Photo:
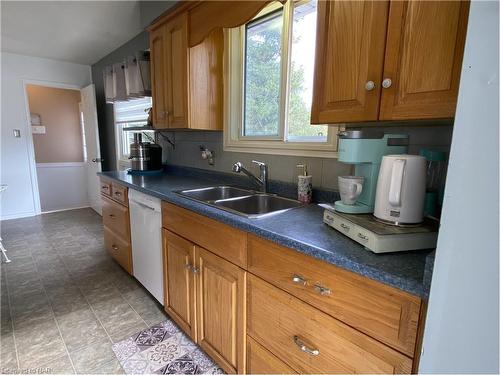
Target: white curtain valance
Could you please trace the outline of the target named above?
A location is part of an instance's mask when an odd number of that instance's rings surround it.
[[[150,61],[149,56],[149,52],[140,51],[135,54],[125,58],[123,62],[117,63],[106,67],[103,72],[103,77],[106,101],[108,103],[113,103],[119,101],[126,101],[130,99],[151,96]]]

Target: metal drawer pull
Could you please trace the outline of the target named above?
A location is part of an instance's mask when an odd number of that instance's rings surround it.
[[[350,228],[349,226],[343,223],[341,223],[340,226],[345,230],[349,230]]]
[[[300,350],[304,352],[314,356],[318,356],[320,353],[320,351],[318,349],[314,349],[309,347],[296,335],[292,338],[294,339],[294,343],[298,346]]]
[[[116,194],[114,195],[121,196],[121,192],[118,191],[113,193]]]
[[[362,234],[363,233],[358,233],[358,237],[363,240],[368,240],[368,237],[367,236]]]
[[[113,244],[111,247],[112,247],[112,249],[116,251],[119,250],[118,246],[117,246]]]
[[[329,295],[331,294],[331,290],[329,288],[322,286],[319,284],[315,284],[314,286],[314,290],[321,295]]]
[[[109,188],[109,187],[105,185],[101,187],[103,190],[108,190]]]
[[[302,277],[302,276],[295,274],[292,277],[292,281],[295,283],[305,285],[307,284],[307,280]]]
[[[113,214],[109,214],[110,219],[111,218],[115,218],[115,215]]]
[[[192,270],[192,267],[194,267],[190,264],[186,264],[185,267],[185,269],[189,270],[188,271]]]

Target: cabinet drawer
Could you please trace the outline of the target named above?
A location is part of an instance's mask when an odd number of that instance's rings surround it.
[[[246,269],[246,252],[247,234],[219,222],[194,213],[190,211],[162,201],[162,219],[163,227],[195,243],[241,267]]]
[[[104,229],[104,236],[105,246],[107,250],[110,254],[128,273],[132,275],[132,260],[131,247],[130,242],[123,241],[120,235],[118,235],[113,231],[109,228],[105,226]]]
[[[300,373],[410,373],[412,366],[411,359],[381,343],[339,321],[283,291],[254,276],[248,275],[248,304],[247,321],[248,335],[260,343],[267,349]]]
[[[100,184],[101,194],[105,195],[106,196],[111,197],[111,182],[101,179]]]
[[[249,336],[247,336],[247,374],[289,374],[296,373],[294,370],[258,343]]]
[[[102,200],[102,208],[103,224],[112,230],[123,239],[128,242],[130,242],[130,230],[129,213],[129,209],[107,198],[103,197]]]
[[[420,299],[396,289],[344,270],[316,259],[256,237],[249,234],[248,243],[248,270],[266,280],[338,319],[412,357],[414,352],[420,308]]]
[[[116,201],[126,206],[128,206],[128,198],[127,194],[128,190],[127,188],[119,184],[112,182],[112,186],[111,190],[112,194],[112,198]]]

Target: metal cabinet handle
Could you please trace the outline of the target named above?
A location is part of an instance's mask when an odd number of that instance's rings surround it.
[[[297,274],[294,274],[292,277],[292,282],[299,284],[305,285],[307,284],[307,280],[301,276]]]
[[[375,88],[375,84],[372,80],[366,82],[365,87],[366,91],[371,91]]]
[[[296,334],[293,338],[294,339],[294,343],[298,346],[300,350],[306,353],[314,356],[318,356],[320,353],[319,349],[316,349],[308,347]]]
[[[111,247],[112,247],[112,249],[116,251],[119,250],[118,246],[117,246],[113,244]]]
[[[113,193],[116,194],[114,195],[121,196],[121,192],[117,191]]]
[[[318,294],[323,295],[329,295],[331,294],[331,290],[330,289],[319,284],[315,284],[314,287],[314,289]]]
[[[103,185],[101,188],[104,190],[109,190],[109,186]]]
[[[349,226],[343,223],[340,224],[340,225],[343,229],[348,231],[350,228]]]
[[[190,264],[186,264],[185,267],[187,270],[193,272],[195,274],[199,273],[200,269]]]
[[[358,237],[363,240],[368,240],[369,238],[365,235],[361,234],[363,233],[358,233]]]
[[[392,85],[392,80],[389,78],[385,78],[382,82],[382,87],[386,89],[391,87]]]
[[[110,219],[111,218],[115,218],[115,215],[113,214],[109,214]]]

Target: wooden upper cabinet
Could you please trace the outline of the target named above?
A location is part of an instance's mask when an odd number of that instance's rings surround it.
[[[167,88],[168,128],[188,128],[188,37],[187,33],[188,27],[188,18],[187,13],[183,13],[170,21],[166,25],[166,62],[167,74],[166,78]]]
[[[311,124],[391,120],[401,120],[443,118],[452,118],[455,112],[468,16],[469,1],[321,1],[318,5],[318,17],[314,87],[311,120]]]
[[[165,298],[164,305],[165,309],[180,327],[196,342],[195,305],[195,289],[194,274],[191,267],[194,266],[194,245],[190,242],[164,229],[163,230],[163,239],[164,241],[163,252],[165,283]]]
[[[457,99],[468,17],[469,1],[411,1],[405,2],[395,1],[391,2],[383,78],[392,80],[391,86],[383,90],[380,115],[381,120],[417,119],[432,118],[449,118],[454,117]]]
[[[153,111],[153,123],[156,128],[167,128],[168,126],[167,110],[166,89],[166,75],[167,71],[166,64],[165,39],[165,33],[166,27],[165,25],[156,29],[150,33],[150,43],[151,73],[152,89]]]
[[[216,29],[203,42],[189,49],[190,70],[189,91],[190,106],[194,109],[189,112],[189,122],[191,127],[196,127],[196,129],[213,130],[222,130],[223,126],[223,54],[224,38],[222,29]]]
[[[150,30],[150,40],[152,68],[153,116],[153,123],[156,129],[183,129],[222,130],[223,99],[223,53],[224,43],[222,29],[215,30],[199,44],[190,48],[188,44],[189,32],[189,13],[185,11]]]
[[[196,247],[196,265],[198,270],[197,294],[197,333],[198,343],[207,354],[214,358],[224,371],[228,373],[245,373],[245,343],[246,335],[245,331],[246,319],[245,271],[237,266],[202,248]]]
[[[314,85],[311,119],[311,123],[316,124],[377,120],[381,88],[380,83],[382,75],[388,8],[388,1],[319,1],[318,6],[318,15]]]

